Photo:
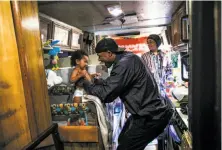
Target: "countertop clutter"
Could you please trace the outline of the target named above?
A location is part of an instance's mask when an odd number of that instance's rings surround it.
[[[175,95],[173,95],[173,90],[170,92],[172,93],[167,95],[169,99],[172,103],[172,104],[175,109],[177,113],[180,117],[183,122],[186,126],[187,130],[189,128],[188,117],[188,100],[187,96],[188,98],[188,92],[187,95],[183,95],[183,96],[184,97],[179,100],[177,100]],[[180,91],[183,93],[184,93],[184,90]]]
[[[173,108],[174,108],[175,112],[172,119],[168,129],[169,129],[167,133],[164,134],[168,135],[166,139],[165,137],[165,141],[167,141],[170,150],[171,149],[175,149],[174,147],[176,144],[176,148],[187,150],[191,148],[192,148],[192,137],[189,131],[188,112],[188,84],[185,82],[173,82],[171,86],[168,86],[168,89],[166,89],[165,94],[166,94],[165,97],[170,101]]]

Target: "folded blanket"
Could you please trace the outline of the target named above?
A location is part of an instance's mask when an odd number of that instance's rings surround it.
[[[110,134],[113,134],[109,132],[112,131],[109,129],[111,129],[108,121],[104,107],[99,98],[95,96],[89,95],[84,95],[82,99],[83,104],[84,103],[89,102],[93,102],[95,104],[97,112],[98,120],[99,125],[101,133],[104,146],[105,150],[108,150],[110,146],[109,139]]]

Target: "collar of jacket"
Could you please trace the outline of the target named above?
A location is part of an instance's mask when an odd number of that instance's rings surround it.
[[[120,59],[124,56],[124,54],[130,53],[132,52],[128,52],[124,51],[126,52],[117,53],[116,56],[115,60],[113,64],[114,65],[118,63]]]

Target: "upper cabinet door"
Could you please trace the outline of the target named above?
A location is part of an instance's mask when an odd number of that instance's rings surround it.
[[[81,44],[80,40],[81,42],[81,34],[74,31],[72,31],[72,35],[71,48],[74,49],[80,49],[81,45],[80,42]]]
[[[177,14],[175,14],[172,19],[172,24],[171,22],[172,26],[172,45],[175,46],[178,44],[178,23]]]
[[[59,44],[57,45],[62,47],[69,48],[70,50],[71,46],[71,35],[72,31],[71,28],[68,28],[60,25],[56,23],[53,23],[53,38],[54,40],[58,40],[61,42],[57,43]]]
[[[51,35],[52,31],[52,21],[46,19],[41,17],[39,17],[40,21],[40,27],[41,39],[43,43],[47,41],[47,40],[52,38],[52,33]]]
[[[185,4],[183,5],[182,6],[179,10],[177,16],[178,14],[178,29],[179,33],[178,44],[182,44],[183,42],[181,40],[181,33],[182,35],[181,30],[181,25],[182,27],[181,22],[181,18],[186,15],[186,11]],[[185,28],[182,32],[186,31]],[[183,33],[186,34],[188,33]]]
[[[40,20],[40,29],[42,42],[44,43],[48,40],[50,39],[55,40],[59,40],[59,43],[55,45],[61,47],[61,50],[66,51],[73,51],[77,49],[81,49],[82,45],[82,34],[83,34],[81,30],[72,26],[71,26],[44,14],[41,14],[41,12],[39,16]],[[47,46],[42,49],[48,50]]]
[[[172,17],[171,28],[172,26],[172,46],[179,46],[177,45],[182,44],[181,37],[181,19],[185,14],[186,16],[186,8],[185,3],[182,3],[182,5],[180,5],[178,10],[176,11]]]

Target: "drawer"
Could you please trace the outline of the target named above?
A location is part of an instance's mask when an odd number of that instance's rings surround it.
[[[60,135],[61,140],[64,142],[99,142],[99,128],[96,126],[59,126],[58,130]]]

